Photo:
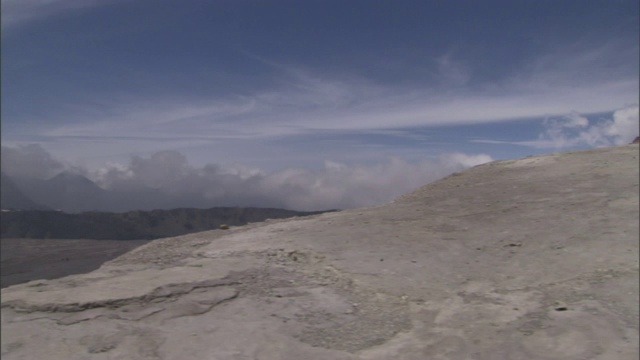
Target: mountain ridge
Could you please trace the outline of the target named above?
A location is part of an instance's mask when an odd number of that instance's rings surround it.
[[[3,209],[37,210],[50,210],[49,208],[38,203],[33,200],[22,191],[20,189],[13,180],[13,179],[2,172],[0,175],[0,207]]]
[[[77,214],[70,214],[57,211],[16,211],[4,212],[0,220],[0,238],[65,239],[131,240],[144,239],[153,239],[176,236],[219,228],[221,225],[238,226],[253,222],[259,222],[268,219],[278,219],[291,217],[316,215],[327,211],[307,212],[270,208],[236,207],[217,207],[208,209],[181,208],[166,210],[140,211],[132,211],[121,213],[97,212],[85,212]]]

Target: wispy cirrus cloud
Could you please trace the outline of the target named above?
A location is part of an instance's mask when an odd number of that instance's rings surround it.
[[[1,22],[3,32],[7,31],[30,22],[48,17],[80,9],[98,6],[113,2],[123,0],[1,0]]]
[[[469,67],[464,65],[462,62],[453,58],[452,54],[448,53],[435,59],[437,64],[437,77],[445,86],[452,87],[460,87],[468,84],[471,78]]]
[[[433,83],[389,84],[360,74],[279,63],[249,55],[272,71],[270,86],[250,87],[241,92],[213,95],[205,91],[196,95],[186,96],[178,91],[171,96],[154,96],[143,93],[94,93],[90,103],[67,100],[47,109],[47,122],[21,114],[21,121],[5,121],[2,141],[9,145],[36,143],[47,144],[59,154],[121,154],[213,145],[231,159],[257,142],[274,141],[289,143],[292,138],[336,134],[380,134],[394,132],[406,138],[412,136],[406,129],[510,122],[525,119],[558,118],[575,111],[581,114],[613,112],[624,104],[636,102],[639,94],[638,65],[628,60],[637,58],[638,46],[611,41],[597,46],[579,43],[555,49],[532,59],[516,74],[498,81],[484,82],[474,80],[473,66],[449,52],[433,58],[442,81]],[[551,138],[535,140],[539,148],[550,147]],[[297,147],[291,146],[292,151],[301,152]],[[611,66],[620,60],[622,66]]]
[[[560,75],[563,71],[542,64],[531,74],[488,86],[468,87],[453,93],[441,93],[437,88],[395,87],[385,86],[360,78],[342,79],[297,68],[291,68],[281,71],[278,83],[272,89],[247,95],[209,98],[203,97],[186,101],[178,98],[152,99],[138,99],[111,103],[105,98],[103,107],[111,109],[108,116],[96,114],[94,104],[84,109],[79,105],[75,107],[75,113],[59,114],[69,120],[58,126],[46,129],[40,135],[53,137],[76,136],[147,136],[152,140],[155,132],[169,131],[176,136],[209,136],[213,138],[246,138],[291,135],[317,130],[374,130],[421,126],[463,125],[565,114],[575,109],[585,114],[612,111],[625,102],[633,101],[638,95],[638,78],[619,75],[590,81],[581,76],[583,71],[572,70],[577,76]],[[584,67],[590,55],[578,55],[577,63]],[[596,66],[602,61],[597,57],[594,61]],[[572,66],[565,60],[567,69]]]

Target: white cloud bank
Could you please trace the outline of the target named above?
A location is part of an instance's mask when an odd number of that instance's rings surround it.
[[[520,142],[519,144],[540,148],[552,148],[559,149],[579,146],[600,147],[629,144],[639,135],[639,105],[632,105],[614,112],[612,118],[602,120],[592,123],[585,117],[575,112],[560,118],[552,118],[545,120],[544,125],[545,129],[539,136],[537,140]]]
[[[158,152],[147,158],[133,157],[128,165],[111,164],[94,173],[94,179],[105,188],[116,190],[150,187],[175,195],[198,195],[211,203],[248,205],[273,206],[299,210],[310,210],[360,207],[385,203],[396,197],[456,171],[493,160],[489,155],[448,154],[433,160],[411,163],[399,158],[392,158],[385,162],[372,165],[350,165],[326,160],[323,168],[318,170],[291,168],[267,174],[261,170],[239,166],[224,168],[211,164],[198,168],[190,166],[185,157],[176,151]]]
[[[471,155],[460,153],[445,154],[435,158],[413,163],[399,158],[391,158],[385,162],[369,165],[360,164],[350,165],[326,160],[323,169],[314,170],[301,168],[291,168],[271,173],[242,166],[223,168],[213,164],[197,167],[191,165],[185,156],[175,150],[156,153],[148,157],[132,157],[128,164],[111,163],[94,172],[83,171],[103,188],[116,191],[144,192],[154,189],[170,196],[174,202],[169,207],[235,206],[251,206],[278,207],[299,210],[341,209],[375,205],[385,203],[401,195],[456,171],[490,161],[491,157],[483,154]],[[61,170],[61,162],[54,159],[38,145],[16,148],[3,148],[2,170],[9,175],[39,177],[51,175],[51,170]]]
[[[603,147],[629,144],[640,134],[639,105],[631,105],[622,109],[615,111],[610,119],[600,119],[592,121],[576,112],[560,117],[549,117],[543,121],[543,130],[535,140],[517,141],[483,140],[473,140],[473,142],[484,143],[521,145],[541,149],[563,149],[575,147]]]

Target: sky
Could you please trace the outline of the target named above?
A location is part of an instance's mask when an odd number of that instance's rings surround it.
[[[79,170],[105,187],[131,179],[148,185],[162,180],[138,173],[141,161],[158,167],[149,173],[162,177],[171,166],[166,161],[178,162],[184,174],[202,174],[208,168],[236,178],[233,184],[253,177],[268,178],[282,197],[293,184],[312,196],[293,205],[308,208],[338,204],[346,208],[384,201],[458,169],[493,160],[514,158],[554,151],[626,144],[638,135],[640,12],[638,0],[455,0],[447,1],[303,0],[2,0],[2,92],[1,103],[3,163],[22,165],[2,168],[6,173],[50,175],[62,168]],[[351,190],[362,193],[357,200],[343,200]],[[53,160],[52,167],[42,167],[43,159]],[[333,193],[334,201],[320,201]]]

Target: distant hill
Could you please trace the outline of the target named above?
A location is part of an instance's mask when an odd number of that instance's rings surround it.
[[[252,222],[263,221],[270,218],[275,219],[318,214],[323,212],[303,212],[280,209],[241,207],[222,207],[207,209],[182,209],[143,211],[134,211],[123,213],[91,212],[76,214],[71,214],[55,211],[16,211],[4,212],[0,218],[0,238],[48,238],[71,239],[106,239],[117,240],[152,239],[176,236],[196,232],[217,229],[222,224],[233,226],[243,225]]]
[[[0,173],[0,207],[3,209],[35,210],[50,210],[49,208],[37,203],[23,193],[11,178],[3,173]]]

